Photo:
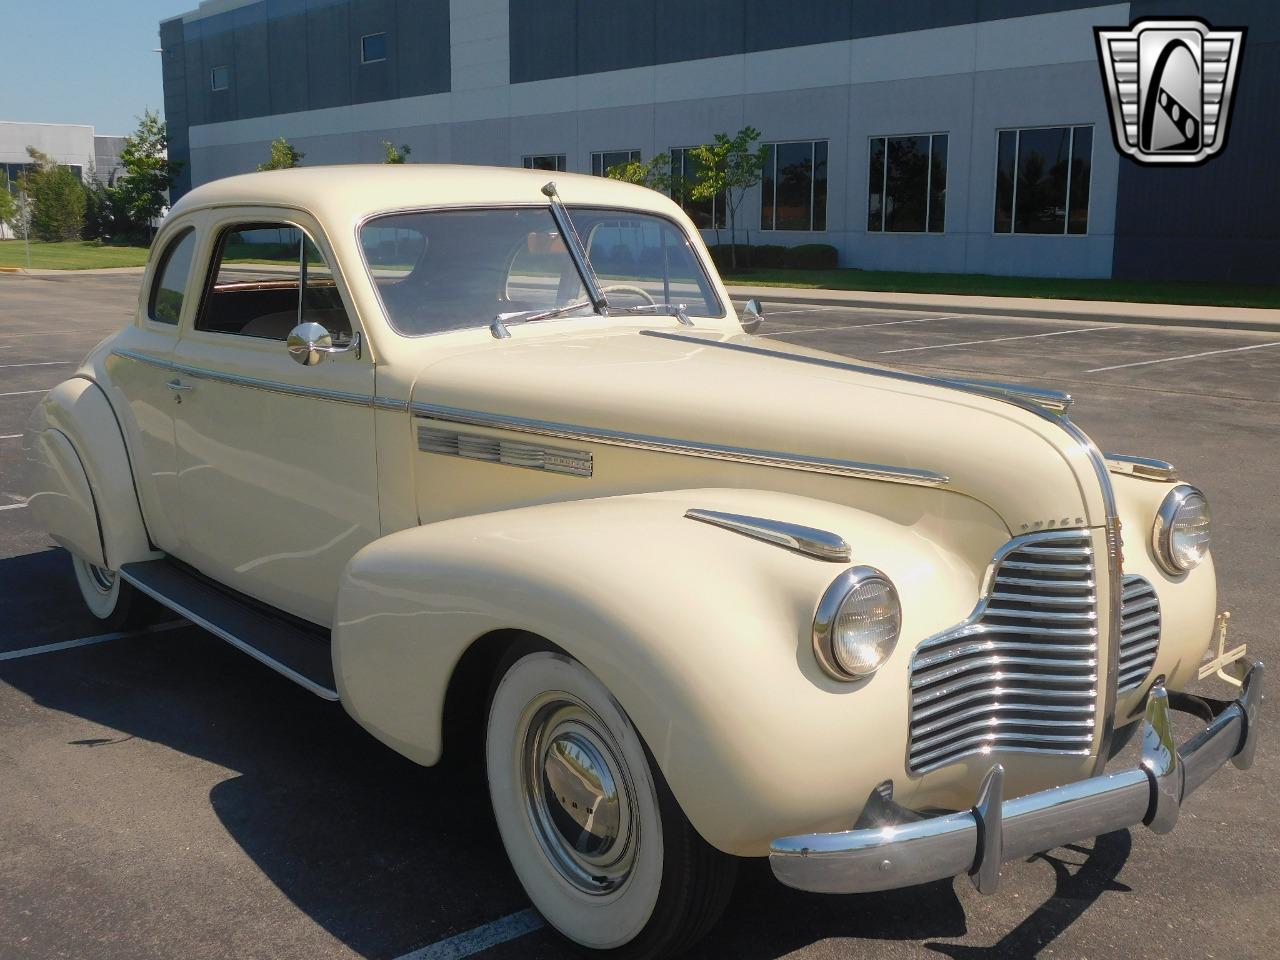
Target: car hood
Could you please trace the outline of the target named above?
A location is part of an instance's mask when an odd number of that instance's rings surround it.
[[[1096,448],[1064,419],[1030,402],[756,337],[689,330],[645,330],[632,327],[571,334],[529,333],[440,357],[421,371],[413,388],[414,412],[447,421],[476,414],[519,419],[522,427],[567,437],[607,434],[612,443],[666,441],[822,460],[852,461],[885,468],[889,482],[921,482],[978,499],[997,512],[1013,534],[1057,526],[1103,525],[1107,503],[1096,468]],[[786,470],[770,470],[770,487],[787,489]]]

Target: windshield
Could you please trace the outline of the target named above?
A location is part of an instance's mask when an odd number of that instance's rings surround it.
[[[389,322],[401,335],[414,336],[489,325],[498,314],[551,310],[586,299],[586,291],[548,207],[432,211],[390,214],[372,219],[361,229],[360,242],[374,282],[382,298]],[[684,304],[690,317],[722,318],[725,312],[685,233],[672,222],[654,214],[572,207],[570,211],[609,304],[616,309],[663,303]],[[590,316],[593,312],[589,305],[581,305],[564,316]]]

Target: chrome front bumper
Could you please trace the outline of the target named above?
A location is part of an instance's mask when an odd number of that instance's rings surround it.
[[[1251,660],[1238,663],[1244,677],[1240,698],[1224,702],[1167,691],[1159,684],[1151,689],[1142,726],[1143,758],[1139,766],[1005,801],[1002,796],[1004,769],[998,762],[987,772],[971,810],[881,827],[781,838],[771,845],[770,862],[775,876],[785,885],[813,892],[836,893],[868,892],[905,887],[968,873],[980,892],[995,892],[1002,863],[1141,823],[1162,834],[1174,828],[1182,802],[1230,759],[1241,770],[1251,766],[1255,749],[1264,673],[1263,663]],[[1198,715],[1207,725],[1180,747],[1173,739],[1170,709]]]

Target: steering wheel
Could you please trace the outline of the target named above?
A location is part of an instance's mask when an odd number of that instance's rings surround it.
[[[653,296],[643,289],[637,286],[626,284],[614,284],[616,285],[605,286],[601,288],[601,293],[620,292],[624,292],[636,295],[644,300],[649,305],[656,305],[657,302]]]

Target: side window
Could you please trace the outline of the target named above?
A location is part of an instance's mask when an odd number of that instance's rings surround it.
[[[190,276],[195,243],[194,229],[188,228],[172,241],[164,251],[156,272],[148,303],[148,318],[157,322],[176,325],[179,321],[186,288]]]
[[[298,322],[313,321],[324,325],[338,342],[350,337],[352,328],[336,286],[332,270],[310,237],[298,227],[288,224],[246,224],[227,228],[221,235],[210,274],[212,278],[195,326],[197,330],[283,341]]]

